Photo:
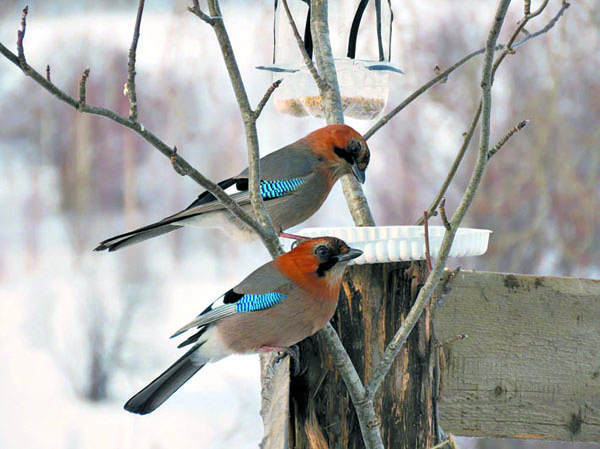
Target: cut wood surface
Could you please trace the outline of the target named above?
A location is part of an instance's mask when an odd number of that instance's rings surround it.
[[[461,272],[449,285],[449,292],[443,297],[436,314],[436,325],[439,342],[449,341],[444,347],[445,365],[442,369],[442,388],[440,408],[441,425],[446,432],[467,436],[549,439],[568,441],[600,441],[600,281],[583,279],[480,272]],[[450,341],[458,334],[468,334],[468,339]]]

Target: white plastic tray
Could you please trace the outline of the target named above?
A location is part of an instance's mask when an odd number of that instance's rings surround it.
[[[326,236],[333,236],[342,239],[350,246],[362,250],[364,254],[349,263],[363,264],[393,262],[398,261],[425,260],[425,243],[423,226],[378,226],[376,227],[358,227],[306,228],[297,232],[298,235],[309,237]],[[489,236],[493,231],[482,229],[459,228],[455,237],[449,256],[453,257],[476,256],[484,254],[488,246]],[[429,226],[429,237],[431,256],[437,258],[445,230],[443,226]]]

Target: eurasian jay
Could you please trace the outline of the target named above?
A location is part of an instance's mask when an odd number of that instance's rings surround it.
[[[361,255],[362,251],[348,247],[344,241],[333,237],[320,237],[302,240],[291,250],[260,267],[214,302],[192,321],[177,331],[173,337],[197,327],[197,331],[177,347],[192,346],[186,353],[163,373],[128,401],[124,407],[128,411],[139,414],[148,414],[156,409],[207,363],[217,361],[233,354],[247,354],[262,351],[285,350],[318,331],[326,325],[336,310],[343,272],[347,262]]]
[[[369,163],[370,155],[369,149],[365,141],[359,133],[347,125],[333,124],[316,130],[295,142],[267,155],[260,159],[261,182],[259,187],[267,210],[276,229],[284,230],[303,222],[315,213],[326,199],[333,186],[341,176],[352,173],[363,184],[365,180],[365,171]],[[216,227],[225,228],[227,232],[243,239],[254,239],[256,234],[227,210],[208,192],[203,192],[188,208],[153,224],[104,240],[95,250],[106,250],[113,251],[178,229],[183,226]],[[220,186],[225,189],[235,186],[239,192],[232,195],[234,199],[245,211],[254,216],[253,208],[250,203],[248,188],[248,168],[237,175],[221,182]]]

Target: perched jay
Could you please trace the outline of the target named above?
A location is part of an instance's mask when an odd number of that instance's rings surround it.
[[[341,176],[352,173],[363,184],[365,180],[365,172],[370,160],[369,148],[360,134],[351,127],[339,124],[322,127],[295,142],[263,157],[260,161],[261,180],[260,191],[266,207],[276,229],[286,229],[303,222],[311,216],[320,208],[335,183]],[[226,228],[227,232],[242,238],[254,238],[255,234],[245,225],[220,204],[209,192],[204,192],[186,209],[157,222],[103,241],[95,250],[106,250],[113,251],[176,230],[183,226],[218,227]],[[250,202],[248,188],[248,168],[239,174],[218,184],[224,189],[235,186],[239,192],[231,196],[248,214],[255,216]]]
[[[162,374],[129,400],[125,405],[126,410],[139,414],[148,414],[156,409],[207,363],[219,360],[233,354],[244,354],[262,351],[285,350],[321,329],[327,324],[336,309],[343,272],[348,261],[361,255],[362,251],[348,247],[344,241],[331,236],[302,240],[290,251],[263,265],[213,303],[192,321],[177,331],[173,337],[197,327],[196,332],[178,346],[193,345],[186,353]]]

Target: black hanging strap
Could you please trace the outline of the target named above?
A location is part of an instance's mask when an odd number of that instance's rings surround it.
[[[359,29],[363,14],[369,1],[370,0],[361,0],[359,4],[351,26],[348,47],[348,51],[347,56],[352,59],[355,59],[357,37]]]
[[[308,4],[308,9],[305,27],[304,36],[304,46],[309,58],[312,59],[313,51],[313,44],[310,23],[311,11],[309,1]]]
[[[379,61],[384,61],[385,59],[383,46],[382,35],[382,19],[381,0],[375,0],[376,15],[377,29],[377,37],[378,45]]]

